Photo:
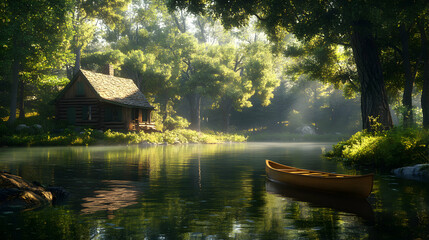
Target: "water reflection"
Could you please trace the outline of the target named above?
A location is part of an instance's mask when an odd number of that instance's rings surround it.
[[[137,204],[137,198],[139,194],[138,189],[133,182],[129,181],[113,180],[103,180],[102,183],[108,185],[107,189],[103,190],[98,190],[94,191],[95,197],[88,197],[81,199],[86,202],[82,204],[82,208],[81,212],[85,214],[89,214],[94,213],[98,211],[107,211],[109,214],[116,210],[132,205]]]
[[[323,149],[331,147],[330,143],[248,143],[240,144],[160,146],[147,147],[131,146],[34,148],[4,149],[0,152],[0,168],[20,175],[27,179],[47,185],[63,186],[72,194],[65,205],[46,208],[36,211],[0,215],[0,229],[3,239],[168,239],[380,239],[416,238],[429,239],[429,192],[426,184],[376,174],[373,193],[369,202],[356,202],[350,199],[342,200],[281,188],[265,181],[265,159],[302,168],[349,174],[361,174],[336,163],[320,158]]]
[[[366,220],[368,224],[373,224],[374,220],[374,214],[371,206],[366,199],[350,197],[346,196],[314,191],[306,189],[299,188],[294,186],[277,183],[266,179],[266,190],[268,193],[277,194],[281,196],[293,199],[295,201],[305,202],[310,204],[311,207],[316,208],[328,208],[333,210],[347,213],[351,213],[360,217]]]

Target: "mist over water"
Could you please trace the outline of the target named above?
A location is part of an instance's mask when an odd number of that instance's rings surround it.
[[[62,186],[72,194],[64,204],[25,212],[0,212],[0,223],[3,239],[170,239],[342,239],[361,238],[388,239],[425,238],[429,236],[428,193],[426,183],[399,179],[389,175],[376,175],[373,192],[367,201],[339,198],[302,191],[298,189],[288,189],[266,180],[264,163],[266,159],[302,168],[349,174],[367,173],[348,169],[334,162],[321,158],[322,151],[330,150],[332,143],[266,143],[253,143],[204,145],[197,144],[142,147],[136,146],[61,147],[43,148],[17,148],[3,149],[0,154],[0,169],[18,174],[31,181],[38,181],[45,185]]]

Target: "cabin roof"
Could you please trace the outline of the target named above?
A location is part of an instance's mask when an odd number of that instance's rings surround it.
[[[119,105],[123,105],[133,107],[149,108],[153,109],[154,108],[147,100],[144,95],[137,86],[132,79],[118,77],[110,75],[100,73],[96,73],[91,71],[81,69],[72,81],[73,83],[77,78],[77,75],[81,74],[85,77],[98,96],[103,100],[110,103]]]

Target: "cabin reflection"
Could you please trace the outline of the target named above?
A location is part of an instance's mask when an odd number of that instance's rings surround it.
[[[266,182],[266,191],[269,193],[276,194],[285,197],[290,198],[296,201],[306,202],[310,204],[311,207],[320,208],[330,208],[334,210],[347,213],[351,213],[360,217],[365,220],[368,225],[373,225],[374,221],[374,213],[372,207],[366,199],[353,197],[342,195],[316,191],[309,189],[305,189],[299,188],[295,186],[279,183],[273,182],[267,179]]]
[[[116,180],[103,180],[102,183],[107,184],[107,188],[100,190],[94,190],[95,197],[88,197],[81,199],[85,201],[82,205],[83,209],[80,211],[84,214],[92,214],[99,211],[106,211],[109,213],[118,209],[127,207],[132,205],[137,204],[137,199],[139,195],[139,191],[137,187],[134,182],[130,181]]]

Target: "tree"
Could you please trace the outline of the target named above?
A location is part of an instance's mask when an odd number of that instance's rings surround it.
[[[421,38],[421,48],[423,59],[423,67],[422,74],[423,86],[421,99],[421,103],[423,114],[423,127],[427,129],[429,128],[429,42],[426,28],[420,21],[419,25],[419,29]]]
[[[203,96],[208,97],[214,97],[219,91],[221,83],[221,73],[220,66],[217,61],[217,60],[208,56],[204,52],[200,51],[189,59],[185,60],[187,64],[187,70],[181,75],[181,90],[185,95],[189,102],[190,110],[190,117],[191,123],[190,127],[199,132],[201,128],[201,100]]]
[[[10,76],[12,80],[11,94],[10,113],[9,121],[12,123],[16,120],[16,113],[18,90],[19,83],[22,82],[22,75],[23,71],[36,68],[43,68],[63,61],[66,52],[64,48],[67,38],[69,18],[67,14],[70,10],[71,6],[69,1],[56,1],[50,0],[30,1],[15,1],[7,0],[0,3],[1,8],[0,13],[0,46],[1,50],[4,54],[2,61],[8,62],[10,69]]]
[[[114,69],[120,71],[123,64],[126,56],[120,51],[118,50],[108,50],[101,52],[97,52],[84,54],[81,60],[82,67],[85,67],[85,69],[92,70],[96,72],[99,72],[105,68],[107,64],[109,64],[113,65]]]
[[[70,78],[80,69],[81,52],[92,39],[93,37],[95,26],[95,20],[97,19],[101,20],[106,24],[113,28],[115,27],[115,23],[120,21],[122,17],[121,12],[123,12],[130,2],[131,0],[73,0],[72,20],[72,24],[74,32],[74,36],[72,42],[72,48],[75,55],[75,62],[72,74],[69,70],[68,74]]]
[[[219,67],[219,75],[220,85],[219,92],[213,96],[215,107],[221,109],[223,124],[223,131],[228,132],[231,111],[234,109],[239,110],[245,107],[253,106],[249,100],[249,99],[255,92],[251,81],[242,77],[243,73],[243,61],[245,57],[243,49],[237,49],[231,45],[227,45],[223,46],[215,46],[210,49],[207,55],[213,59],[217,58]]]
[[[148,96],[154,97],[157,102],[161,104],[161,109],[164,121],[172,111],[170,109],[176,99],[180,99],[181,85],[179,82],[184,72],[186,72],[188,67],[186,63],[189,63],[196,51],[197,45],[196,39],[187,34],[163,32],[161,30],[153,35],[151,42],[144,50],[132,50],[128,55],[124,62],[122,69],[123,74],[133,79],[143,92]]]
[[[214,48],[210,54],[213,59],[215,56],[220,57],[219,63],[221,67],[221,87],[215,98],[215,105],[222,110],[223,122],[223,129],[227,132],[229,128],[230,116],[232,109],[239,111],[252,106],[250,99],[254,95],[261,101],[263,106],[268,106],[273,95],[274,89],[279,86],[280,81],[275,72],[275,62],[280,59],[275,59],[269,49],[269,46],[260,42],[256,42],[251,44],[242,46],[242,49],[236,49],[232,46],[221,46]]]
[[[379,15],[382,9],[387,9],[387,2],[348,1],[282,1],[278,0],[264,1],[212,1],[208,2],[202,1],[172,0],[168,2],[170,9],[180,8],[188,9],[189,11],[208,14],[221,19],[225,27],[240,26],[247,24],[251,16],[256,16],[261,24],[272,39],[282,39],[287,31],[295,34],[298,39],[305,41],[309,41],[315,37],[319,37],[328,44],[341,44],[352,48],[361,86],[361,100],[363,129],[370,129],[370,117],[377,117],[385,129],[392,127],[392,122],[390,114],[379,55],[379,51],[374,33],[380,25]]]

